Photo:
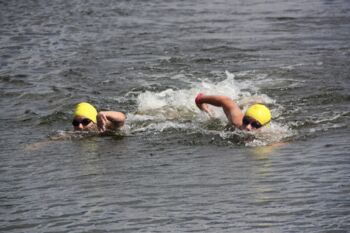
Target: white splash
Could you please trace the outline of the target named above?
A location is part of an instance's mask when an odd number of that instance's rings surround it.
[[[228,123],[227,119],[221,108],[212,107],[215,117],[222,123],[215,129],[209,128],[205,123],[210,120],[208,116],[197,108],[194,101],[197,94],[201,92],[207,94],[228,96],[237,102],[244,112],[252,104],[257,102],[272,105],[271,111],[273,115],[278,115],[282,111],[281,106],[277,105],[275,100],[265,94],[260,94],[257,85],[253,85],[254,81],[266,78],[266,74],[261,74],[254,72],[242,72],[235,74],[226,71],[226,79],[216,83],[205,80],[199,83],[191,83],[189,88],[176,90],[170,89],[158,92],[147,91],[139,94],[137,100],[138,106],[136,114],[132,115],[128,118],[132,128],[131,132],[145,132],[149,131],[156,132],[162,132],[166,129],[191,130],[194,132],[200,132],[209,135],[215,134],[224,140],[229,140],[233,137],[241,137],[245,146],[261,146],[280,141],[294,134],[288,127],[274,122],[264,129],[257,132],[243,132],[239,133],[226,130],[221,126]],[[239,84],[234,80],[236,75],[242,79]],[[244,75],[248,75],[249,79],[243,79]],[[248,134],[250,139],[246,140]]]

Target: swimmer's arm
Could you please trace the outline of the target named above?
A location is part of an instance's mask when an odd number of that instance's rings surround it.
[[[202,110],[203,109],[201,107],[205,104],[209,104],[218,107],[222,107],[227,117],[231,124],[235,125],[237,127],[241,127],[242,125],[243,114],[238,105],[230,98],[226,96],[216,95],[206,95],[202,94],[202,95],[196,98],[196,103],[198,107]]]
[[[214,113],[209,107],[207,103],[202,102],[202,99],[201,98],[205,95],[202,93],[200,93],[196,96],[195,101],[195,102],[198,108],[202,111],[206,112],[210,117],[214,117],[215,114]]]
[[[111,111],[102,111],[98,113],[97,118],[97,124],[99,131],[104,131],[107,129],[115,130],[123,126],[125,122],[126,118],[125,114],[121,112]]]

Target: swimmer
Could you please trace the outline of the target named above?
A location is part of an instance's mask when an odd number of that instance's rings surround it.
[[[233,100],[226,96],[216,95],[207,95],[200,93],[195,97],[195,102],[198,108],[212,116],[212,113],[209,108],[208,104],[218,107],[222,107],[225,114],[231,124],[240,129],[249,131],[259,129],[264,126],[268,125],[271,119],[271,114],[269,110],[265,105],[261,104],[254,104],[248,108],[244,115],[241,110],[237,104]]]
[[[108,130],[116,130],[123,126],[127,117],[122,112],[110,111],[104,111],[98,112],[93,105],[83,102],[76,105],[73,117],[72,125],[76,131],[95,131],[104,132]]]

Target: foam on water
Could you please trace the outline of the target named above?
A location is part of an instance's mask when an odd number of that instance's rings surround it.
[[[215,95],[224,95],[228,96],[236,101],[244,111],[253,103],[257,102],[267,104],[271,107],[272,115],[280,115],[281,108],[276,104],[276,101],[265,94],[259,92],[257,85],[253,85],[252,79],[243,80],[239,84],[235,81],[235,77],[254,76],[253,80],[258,79],[266,79],[266,75],[253,72],[242,72],[235,74],[226,71],[226,78],[219,82],[211,82],[207,80],[197,83],[191,83],[189,89],[178,89],[180,90],[168,89],[160,92],[146,91],[139,94],[137,100],[138,104],[137,113],[128,115],[128,121],[131,128],[131,133],[148,132],[162,132],[169,129],[184,130],[202,134],[209,136],[215,135],[227,142],[234,141],[238,141],[248,146],[260,146],[278,142],[293,135],[293,133],[286,125],[282,125],[276,122],[271,123],[270,127],[266,127],[258,132],[245,132],[235,129],[228,129],[224,127],[228,122],[226,117],[221,108],[211,107],[214,113],[215,118],[219,119],[219,124],[211,124],[212,119],[198,109],[195,104],[194,99],[199,92]]]

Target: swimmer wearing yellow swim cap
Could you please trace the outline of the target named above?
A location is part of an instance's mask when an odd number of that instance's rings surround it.
[[[203,93],[199,93],[196,98],[195,102],[198,108],[206,112],[210,115],[212,114],[209,108],[208,104],[218,107],[222,107],[230,123],[239,128],[245,130],[249,131],[259,129],[264,126],[268,125],[271,120],[271,114],[269,109],[265,105],[261,104],[254,104],[248,108],[244,115],[239,107],[233,100],[226,96],[216,95],[204,95]]]
[[[121,112],[109,111],[105,111],[97,112],[96,108],[90,104],[85,102],[82,102],[75,106],[75,111],[74,111],[72,124],[74,128],[74,130],[79,131],[95,131],[104,132],[108,130],[115,130],[119,128],[124,125],[126,118],[125,114]]]

